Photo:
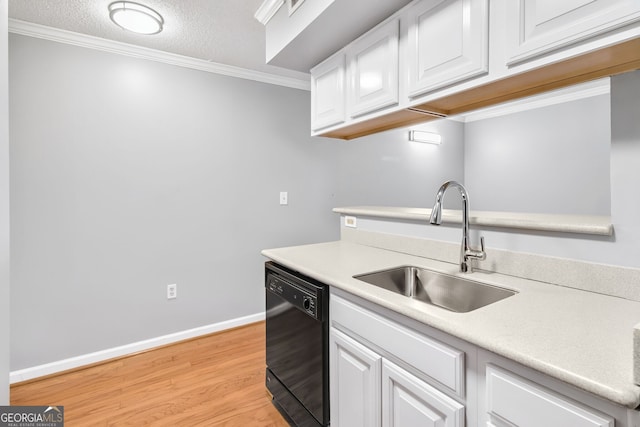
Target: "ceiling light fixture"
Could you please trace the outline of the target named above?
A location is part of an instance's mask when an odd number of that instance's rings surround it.
[[[417,142],[435,144],[441,144],[442,138],[440,134],[436,133],[422,131],[414,130],[409,131],[409,140]]]
[[[122,28],[140,34],[149,35],[156,34],[162,31],[164,23],[163,17],[153,9],[138,3],[126,1],[117,1],[110,4],[108,7],[110,19],[117,25]]]

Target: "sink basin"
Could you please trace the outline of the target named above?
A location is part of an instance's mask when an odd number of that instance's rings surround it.
[[[504,299],[518,293],[514,291],[455,276],[444,274],[421,268],[410,266],[404,266],[391,269],[354,276],[354,278],[408,297],[455,312],[468,312]]]

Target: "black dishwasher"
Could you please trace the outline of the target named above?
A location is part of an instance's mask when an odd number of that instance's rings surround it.
[[[328,426],[329,422],[328,323],[328,287],[317,281],[272,262],[266,262],[265,267],[266,318],[266,385],[273,397],[273,403],[289,422],[299,427],[308,427]]]

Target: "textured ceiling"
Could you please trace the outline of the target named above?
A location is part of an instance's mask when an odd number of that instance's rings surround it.
[[[308,75],[265,64],[265,31],[263,25],[254,19],[254,14],[264,0],[136,0],[160,12],[165,21],[164,31],[156,35],[138,35],[121,29],[111,22],[108,16],[108,5],[114,0],[9,0],[9,17],[20,20],[102,38],[136,45],[214,62],[308,81]]]

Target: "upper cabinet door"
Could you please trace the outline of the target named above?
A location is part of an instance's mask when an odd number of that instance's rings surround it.
[[[316,130],[345,122],[345,57],[344,52],[330,58],[316,67],[311,72],[311,121],[312,129]]]
[[[394,19],[381,27],[374,30],[355,42],[347,51],[348,75],[348,94],[349,116],[354,117],[393,105],[398,105],[398,74],[399,60],[398,56],[399,36],[399,19]]]
[[[423,0],[407,11],[408,29],[408,53],[407,57],[408,71],[408,95],[412,97],[488,72],[488,0]]]
[[[507,4],[508,55],[507,64],[512,65],[582,40],[631,23],[640,20],[640,0],[509,0]]]

